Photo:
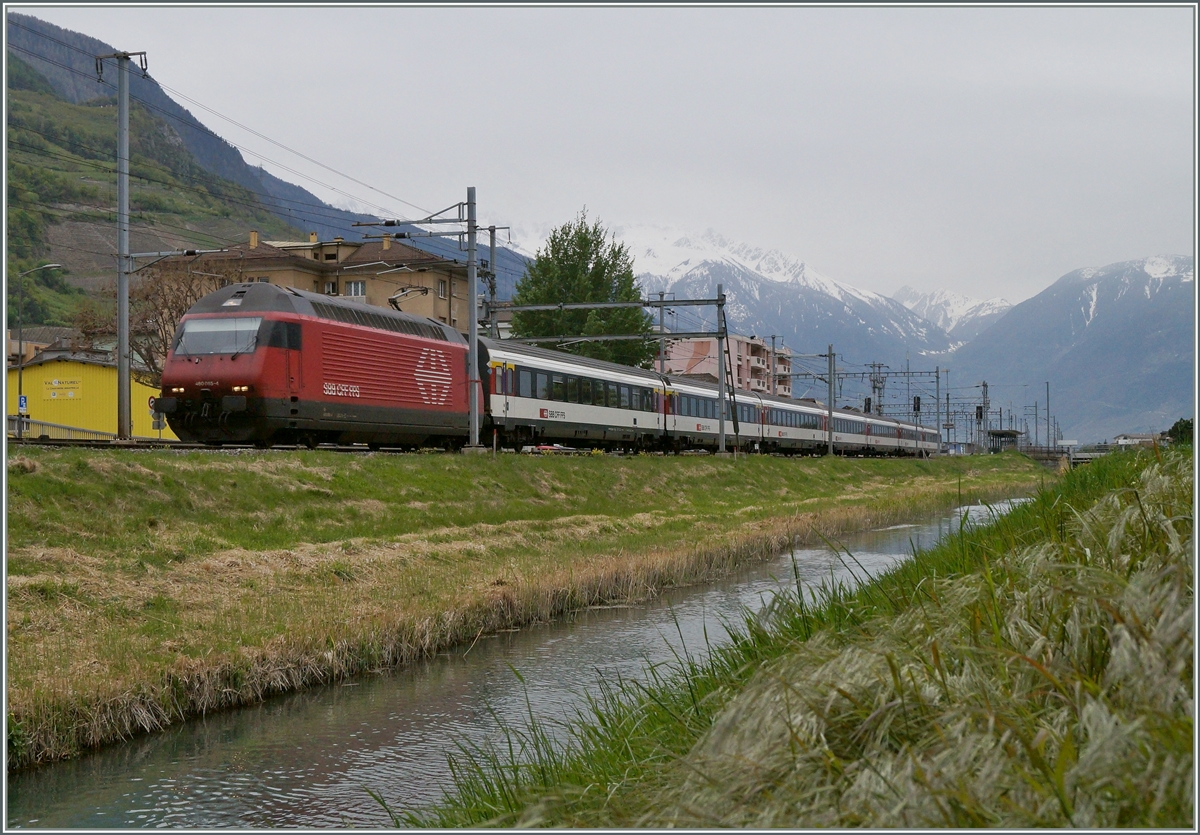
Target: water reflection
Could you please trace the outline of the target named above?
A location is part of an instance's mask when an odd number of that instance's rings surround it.
[[[388,826],[391,821],[366,790],[378,791],[395,809],[435,802],[449,785],[447,757],[459,739],[477,742],[498,736],[495,715],[519,727],[531,711],[540,718],[569,720],[601,679],[646,678],[647,665],[668,662],[683,654],[697,655],[728,638],[724,623],[739,622],[745,608],[759,610],[782,585],[814,585],[829,577],[852,582],[852,575],[872,574],[957,529],[960,512],[920,525],[903,525],[854,535],[843,540],[854,560],[824,548],[798,550],[710,586],[676,590],[641,605],[598,608],[581,612],[566,622],[481,637],[475,645],[387,674],[278,698],[262,705],[213,715],[75,760],[8,778],[8,827],[134,828],[138,827],[241,828]],[[987,507],[964,508],[973,521],[987,517]]]

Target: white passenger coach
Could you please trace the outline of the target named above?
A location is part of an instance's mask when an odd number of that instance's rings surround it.
[[[541,444],[677,451],[719,447],[719,404],[717,385],[510,342],[481,339],[481,361],[485,374],[485,411],[499,443],[519,449],[530,444]],[[726,390],[726,448],[766,453],[821,454],[827,449],[829,414],[823,405],[809,400],[793,400],[748,392]],[[938,450],[938,430],[851,410],[833,410],[833,444],[841,454],[898,455],[927,455]]]

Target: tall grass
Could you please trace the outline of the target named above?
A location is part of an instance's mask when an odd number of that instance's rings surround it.
[[[795,542],[858,527],[903,520],[953,501],[958,479],[972,496],[1023,493],[1040,475],[1035,464],[1007,455],[980,461],[893,461],[664,458],[539,459],[509,455],[495,459],[454,456],[339,456],[330,452],[200,454],[28,450],[9,460],[7,587],[9,768],[55,759],[214,710],[253,703],[276,694],[403,663],[491,631],[550,618],[593,604],[652,596],[660,589],[720,576],[741,563],[767,558]]]
[[[402,817],[411,825],[847,827],[1193,826],[1193,674],[1192,471],[1190,458],[1127,454],[1093,462],[997,522],[959,535],[856,588],[828,584],[779,599],[767,614],[747,618],[735,641],[701,660],[682,658],[673,671],[651,670],[649,683],[611,682],[600,686],[588,713],[572,724],[570,745],[554,745],[545,726],[507,727],[503,744],[464,750],[451,760],[457,789],[438,807]]]

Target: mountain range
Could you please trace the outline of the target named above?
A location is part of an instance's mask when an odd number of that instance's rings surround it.
[[[922,293],[904,285],[892,297],[920,316],[940,327],[958,344],[964,344],[977,337],[1006,313],[1012,306],[1007,300],[1000,298],[981,300],[942,290]]]
[[[993,400],[1038,401],[1045,407],[1045,381],[1050,381],[1051,408],[1068,436],[1086,441],[1108,439],[1121,432],[1164,431],[1179,417],[1192,416],[1195,386],[1195,309],[1194,257],[1166,255],[1082,269],[1064,275],[1039,294],[1013,307],[978,337],[955,351],[951,362],[956,380],[987,380],[994,390]]]
[[[945,332],[895,300],[824,276],[804,262],[781,252],[730,241],[711,230],[695,236],[662,226],[623,226],[613,229],[614,236],[629,246],[639,283],[652,296],[662,290],[681,298],[714,298],[719,284],[726,295],[726,317],[738,332],[761,336],[776,335],[795,351],[816,352],[832,342],[837,350],[857,362],[901,360],[906,353],[947,352],[953,343]],[[709,309],[699,307],[692,316],[710,326],[716,315]]]
[[[993,403],[1021,411],[1036,400],[1044,408],[1044,382],[1051,383],[1052,408],[1068,437],[1097,441],[1117,433],[1165,429],[1178,417],[1191,415],[1194,389],[1194,257],[1156,256],[1070,272],[1041,293],[1014,306],[999,298],[979,300],[945,292],[922,293],[903,286],[893,298],[852,287],[783,252],[730,240],[711,230],[696,234],[662,226],[628,225],[610,228],[616,239],[628,245],[640,285],[649,296],[662,292],[677,298],[710,298],[723,286],[731,330],[779,341],[797,354],[820,354],[832,343],[840,366],[851,371],[879,361],[894,370],[949,368],[955,392],[965,397],[986,379]],[[131,74],[131,95],[162,135],[162,162],[185,183],[192,164],[250,194],[258,207],[294,229],[357,240],[363,230],[351,224],[378,218],[330,206],[303,188],[246,163],[239,150],[202,124],[153,80]],[[112,88],[96,85],[94,55],[115,52],[110,45],[22,14],[7,12],[11,88],[15,56],[46,80],[26,79],[31,96],[43,87],[67,102],[93,105],[111,96]],[[508,299],[528,260],[517,248],[501,247],[497,250],[498,296]],[[711,308],[680,307],[666,324],[674,330],[708,329],[715,323]],[[466,258],[454,239],[413,238],[411,244],[458,261]],[[84,231],[97,240],[112,233],[109,223],[94,222]],[[233,213],[233,225],[254,223],[248,209]],[[13,256],[13,206],[10,194],[9,255]],[[848,404],[859,396],[851,383],[841,398]],[[166,152],[176,146],[186,150],[186,160]],[[888,398],[910,393],[891,384]],[[33,189],[17,196],[46,201]],[[36,172],[29,166],[21,176],[33,183]],[[13,181],[13,150],[10,146],[10,193]],[[219,206],[205,204],[204,212],[219,213]],[[486,235],[482,235],[481,256],[486,257]],[[10,143],[15,115],[9,110]],[[74,146],[54,145],[62,154]]]
[[[905,287],[893,299],[839,282],[784,253],[729,241],[711,230],[697,235],[661,226],[624,226],[612,230],[629,247],[640,284],[652,297],[661,291],[680,298],[712,298],[720,283],[727,297],[726,314],[732,329],[745,334],[781,337],[796,353],[820,353],[832,342],[840,367],[852,371],[874,361],[898,369],[948,369],[956,397],[977,397],[981,382],[988,382],[990,403],[1019,423],[1036,401],[1044,421],[1045,383],[1050,382],[1051,409],[1065,437],[1097,442],[1123,432],[1165,431],[1177,418],[1193,414],[1195,305],[1193,257],[1165,255],[1074,271],[1052,283],[1045,291],[1015,306],[1000,298],[980,300],[945,292],[921,293]],[[692,307],[678,330],[713,324],[713,315]],[[886,392],[891,401],[912,391],[893,387]],[[846,403],[862,394],[844,391]]]

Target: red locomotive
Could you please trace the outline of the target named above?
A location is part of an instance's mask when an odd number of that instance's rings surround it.
[[[158,408],[180,440],[210,444],[245,443],[267,446],[276,443],[357,443],[411,446],[460,446],[467,437],[467,343],[455,329],[427,318],[264,283],[230,285],[201,299],[183,316],[164,367]]]

